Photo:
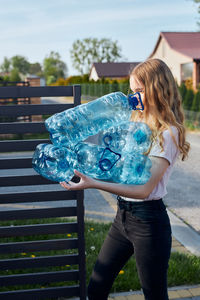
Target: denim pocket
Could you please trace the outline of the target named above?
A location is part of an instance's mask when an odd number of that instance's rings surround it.
[[[169,223],[169,219],[166,211],[155,210],[149,209],[133,209],[132,212],[132,216],[137,220],[141,222],[160,222]]]
[[[153,211],[153,215],[152,213],[147,213],[143,211],[134,211],[133,210],[132,215],[136,221],[143,222],[155,222],[157,219],[157,217]]]

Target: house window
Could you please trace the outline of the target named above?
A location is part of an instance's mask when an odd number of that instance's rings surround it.
[[[189,63],[181,64],[181,81],[185,81],[187,79],[192,78],[193,74],[193,62]]]

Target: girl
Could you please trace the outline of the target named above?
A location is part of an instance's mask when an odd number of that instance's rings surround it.
[[[88,296],[90,300],[106,300],[114,280],[128,259],[134,254],[136,261],[137,269],[143,292],[146,300],[168,300],[167,285],[167,272],[171,246],[171,229],[169,219],[162,199],[166,194],[166,186],[176,159],[180,155],[183,161],[189,152],[189,144],[185,139],[185,130],[183,124],[184,119],[179,92],[176,83],[170,70],[164,62],[158,59],[149,59],[135,67],[130,76],[130,86],[133,92],[140,92],[142,97],[145,109],[142,113],[138,111],[133,116],[132,120],[145,122],[152,130],[154,137],[154,142],[149,154],[152,162],[151,177],[149,181],[143,185],[134,185],[118,184],[95,180],[75,170],[75,174],[81,178],[79,183],[68,182],[70,183],[62,182],[61,185],[68,190],[74,190],[92,188],[103,190],[118,195],[118,210],[115,219],[103,244],[93,271],[88,288]]]

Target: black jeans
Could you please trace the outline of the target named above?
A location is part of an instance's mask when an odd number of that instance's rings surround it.
[[[88,287],[88,296],[90,300],[105,300],[107,299],[114,280],[129,258],[134,254],[138,273],[143,292],[146,300],[168,300],[167,285],[167,278],[168,262],[170,257],[171,247],[171,228],[165,205],[161,199],[159,200],[146,201],[137,203],[124,201],[118,196],[118,210],[114,221],[104,242],[95,265]]]

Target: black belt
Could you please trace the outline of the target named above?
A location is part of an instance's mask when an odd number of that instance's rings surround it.
[[[146,207],[150,207],[154,209],[163,210],[165,210],[165,206],[162,200],[162,198],[157,200],[153,200],[143,201],[138,200],[138,202],[127,201],[122,198],[119,196],[117,196],[118,204],[119,208],[128,211],[133,211],[133,209],[143,206]]]

